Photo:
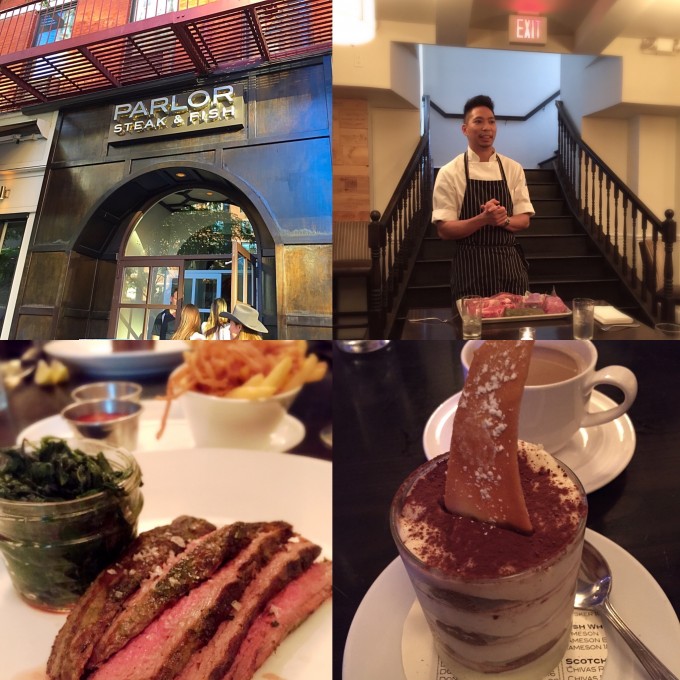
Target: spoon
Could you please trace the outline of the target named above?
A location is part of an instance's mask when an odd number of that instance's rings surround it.
[[[612,575],[608,564],[600,552],[586,540],[583,549],[582,559],[578,575],[575,599],[575,608],[580,609],[594,610],[605,616],[628,644],[648,673],[655,680],[679,680],[644,644],[631,630],[620,617],[609,601],[609,596],[612,584]]]

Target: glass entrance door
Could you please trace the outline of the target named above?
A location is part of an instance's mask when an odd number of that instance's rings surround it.
[[[159,330],[163,321],[163,314],[174,317],[176,313],[181,270],[181,266],[169,266],[151,261],[123,267],[118,298],[119,302],[115,333],[115,337],[121,339],[151,339],[153,335],[161,335],[154,332],[154,325]],[[166,318],[163,335],[167,334],[169,319]],[[174,324],[170,323],[170,329]]]
[[[256,308],[257,263],[258,249],[253,228],[245,212],[225,194],[202,188],[187,188],[161,198],[141,215],[130,233],[118,263],[116,286],[110,333],[118,339],[144,339],[158,336],[164,339],[170,336],[157,332],[162,319],[164,331],[170,324],[173,333],[176,314],[183,304],[193,303],[200,310],[202,322],[207,320],[212,302],[217,298],[224,298],[230,311],[237,300],[247,302]],[[172,298],[176,290],[177,299]]]

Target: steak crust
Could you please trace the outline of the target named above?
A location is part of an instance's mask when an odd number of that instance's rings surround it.
[[[70,612],[53,645],[47,667],[47,675],[50,680],[77,680],[81,677],[95,644],[121,609],[126,600],[137,590],[142,582],[157,568],[161,567],[168,559],[184,549],[182,545],[215,530],[215,526],[204,520],[182,515],[168,525],[162,526],[140,534],[117,561],[99,575]]]
[[[209,577],[225,562],[233,558],[253,537],[253,526],[239,522],[217,529],[191,544],[156,577],[145,582],[133,596],[128,599],[122,610],[95,646],[87,668],[95,668],[126,645],[129,641],[143,630],[161,613]]]
[[[277,595],[273,598],[251,626],[246,637],[230,670],[220,680],[251,680],[255,673],[276,649],[285,638],[302,623],[326,600],[332,596],[332,563],[327,561],[315,563],[299,577],[290,583]]]
[[[142,632],[116,654],[110,658],[91,676],[92,680],[170,680],[180,673],[194,653],[211,639],[221,622],[227,617],[233,614],[232,603],[238,600],[254,576],[271,558],[291,536],[291,526],[283,522],[273,522],[259,525],[252,541],[233,559],[216,572],[211,578],[195,588],[173,606],[167,609]]]
[[[220,680],[231,666],[252,622],[263,609],[269,600],[290,582],[306,570],[321,552],[321,548],[309,541],[302,538],[294,542],[289,542],[257,575],[245,590],[239,602],[233,606],[237,609],[232,616],[222,623],[210,641],[192,656],[190,661],[176,680]]]

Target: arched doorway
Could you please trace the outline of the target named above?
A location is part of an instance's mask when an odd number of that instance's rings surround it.
[[[202,322],[207,320],[212,302],[217,298],[225,299],[230,310],[236,301],[258,306],[258,250],[253,227],[244,209],[226,194],[201,187],[178,190],[163,197],[141,215],[134,225],[119,259],[112,315],[115,326],[112,336],[122,339],[165,337],[160,320],[166,309],[173,313],[184,304],[191,303],[199,307]]]
[[[165,309],[172,307],[171,296],[176,289],[178,295],[177,308],[189,302],[197,305],[206,320],[213,298],[226,298],[230,309],[238,301],[245,301],[259,310],[263,323],[271,328],[272,337],[276,337],[276,284],[273,237],[270,225],[272,219],[260,197],[237,177],[197,165],[182,164],[157,167],[133,176],[113,189],[92,213],[74,246],[76,252],[116,265],[101,268],[110,279],[105,285],[112,295],[107,337],[131,339],[152,337],[155,317]]]

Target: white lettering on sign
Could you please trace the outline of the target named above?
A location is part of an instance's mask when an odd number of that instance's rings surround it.
[[[118,138],[152,132],[163,131],[170,133],[181,127],[203,128],[212,125],[235,124],[236,127],[243,127],[242,97],[237,97],[233,85],[222,85],[207,89],[196,90],[189,93],[158,97],[148,100],[143,100],[115,105],[109,141],[114,141]]]
[[[547,17],[533,16],[510,15],[509,20],[509,41],[512,43],[523,43],[546,44],[547,40]]]

